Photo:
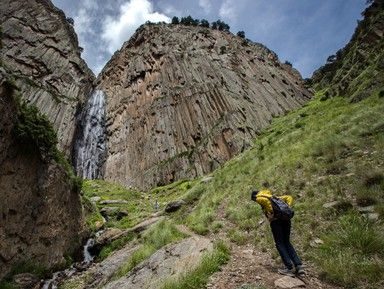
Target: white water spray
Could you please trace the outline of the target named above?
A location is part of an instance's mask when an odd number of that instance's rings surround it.
[[[89,179],[94,179],[102,177],[102,167],[105,159],[106,145],[105,122],[105,95],[103,91],[99,90],[95,90],[90,97],[83,113],[81,125],[82,125],[82,133],[76,144],[76,170],[79,176]]]

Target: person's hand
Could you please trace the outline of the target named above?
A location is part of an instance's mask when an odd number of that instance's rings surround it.
[[[274,217],[274,216],[273,212],[268,212],[266,215],[269,221],[272,221]]]

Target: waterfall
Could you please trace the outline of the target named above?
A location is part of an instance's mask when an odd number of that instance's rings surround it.
[[[81,120],[81,135],[78,137],[75,148],[75,154],[76,158],[75,161],[77,174],[87,179],[94,179],[102,177],[102,168],[105,160],[106,146],[105,119],[105,95],[103,91],[99,90],[92,91],[92,93],[83,112]]]

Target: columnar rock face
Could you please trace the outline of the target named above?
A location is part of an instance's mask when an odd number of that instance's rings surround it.
[[[80,246],[84,231],[82,215],[82,209],[79,195],[74,188],[66,170],[48,157],[43,157],[36,145],[32,143],[23,143],[15,135],[15,126],[18,120],[18,106],[12,94],[5,84],[6,76],[3,70],[0,70],[0,132],[1,136],[0,151],[0,280],[9,272],[12,267],[16,267],[26,263],[44,267],[48,269],[65,264],[65,256],[71,256]]]
[[[260,44],[255,44],[226,32],[200,27],[160,24],[143,25],[127,43],[115,54],[103,70],[97,81],[97,88],[105,92],[107,99],[107,117],[108,151],[104,176],[108,180],[141,188],[164,184],[183,178],[192,178],[209,172],[249,146],[260,130],[269,124],[273,116],[281,115],[304,104],[312,96],[304,87],[299,73],[286,64],[280,63],[276,54]]]
[[[70,155],[76,126],[75,119],[78,103],[82,104],[90,92],[94,76],[80,56],[80,50],[77,39],[72,26],[68,23],[63,12],[55,7],[47,0],[1,0],[0,5],[0,17],[2,29],[2,65],[6,71],[14,76],[23,96],[38,107],[41,111],[47,115],[58,132],[60,148]]]

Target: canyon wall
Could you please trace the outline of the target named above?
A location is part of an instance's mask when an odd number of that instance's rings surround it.
[[[80,248],[85,231],[82,214],[82,209],[79,192],[67,168],[42,151],[29,134],[21,137],[16,128],[23,117],[19,102],[7,74],[1,68],[0,71],[0,200],[0,280],[13,268],[25,267],[25,264],[31,264],[36,267],[43,267],[47,269],[57,268],[66,264],[66,258],[71,256]],[[31,132],[24,124],[24,131]],[[31,128],[35,124],[27,123]]]
[[[77,37],[72,26],[67,20],[63,12],[55,7],[49,0],[30,0],[26,1],[16,0],[1,0],[0,5],[0,16],[2,31],[2,60],[1,65],[6,72],[13,75],[23,98],[36,105],[43,113],[47,115],[58,132],[59,146],[69,157],[71,154],[76,125],[76,116],[77,112],[90,93],[94,76],[80,56],[82,50],[78,45]]]
[[[276,54],[260,44],[256,44],[227,32],[200,27],[165,24],[146,24],[139,28],[133,36],[112,58],[102,71],[97,80],[97,88],[105,92],[107,101],[106,115],[108,141],[107,142],[108,151],[104,169],[104,179],[143,189],[158,185],[163,185],[182,178],[192,178],[208,173],[251,145],[252,141],[262,129],[268,125],[274,116],[281,115],[304,104],[312,96],[304,87],[300,74],[288,64],[280,63]]]

